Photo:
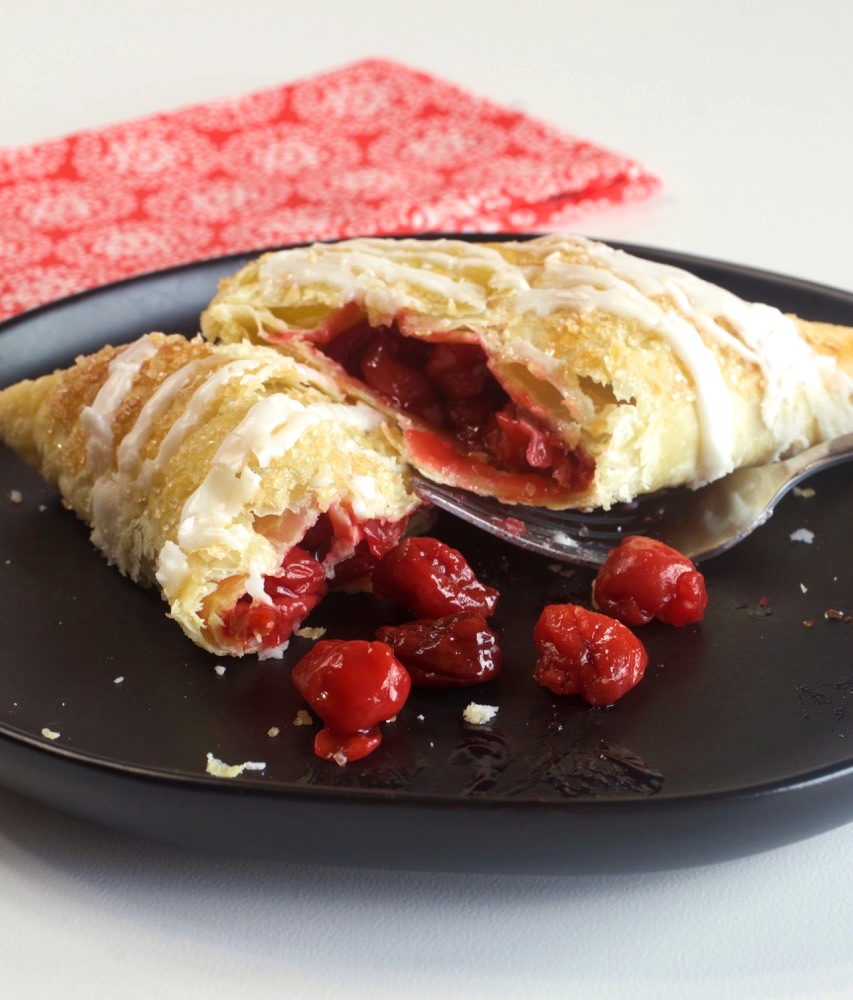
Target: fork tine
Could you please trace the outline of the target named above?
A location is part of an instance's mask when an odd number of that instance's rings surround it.
[[[433,483],[416,475],[411,478],[414,489],[425,500],[520,548],[583,565],[594,567],[601,565],[612,547],[617,544],[621,536],[618,519],[614,516],[610,525],[590,527],[591,518],[574,512],[568,517],[540,508],[524,508],[523,521],[517,516],[518,511],[491,498],[469,494],[464,491]]]

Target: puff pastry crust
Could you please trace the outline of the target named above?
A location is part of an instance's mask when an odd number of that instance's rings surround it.
[[[152,333],[125,347],[106,347],[94,355],[79,358],[73,367],[0,391],[0,438],[58,488],[68,506],[92,528],[92,542],[125,574],[141,584],[158,584],[172,615],[195,643],[217,654],[280,656],[289,638],[343,567],[395,543],[419,501],[407,487],[407,467],[400,454],[398,433],[378,411],[345,396],[325,375],[273,350],[248,343],[214,346],[203,340]]]
[[[516,242],[477,243],[462,240],[358,239],[267,253],[224,281],[202,317],[202,334],[211,341],[262,341],[322,371],[398,420],[409,461],[426,477],[517,503],[563,508],[606,507],[667,486],[699,486],[743,465],[768,462],[853,428],[853,330],[786,316],[769,305],[751,303],[682,270],[644,260],[585,238],[554,235]]]

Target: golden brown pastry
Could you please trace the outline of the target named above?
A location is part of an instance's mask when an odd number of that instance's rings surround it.
[[[640,259],[584,238],[554,235],[521,242],[477,243],[461,240],[359,239],[268,253],[225,280],[202,318],[202,333],[211,340],[265,342],[324,371],[350,390],[397,416],[410,462],[429,478],[515,502],[555,507],[606,507],[667,486],[704,484],[742,465],[767,462],[853,428],[853,330],[788,317],[768,305],[750,303],[681,270]]]
[[[92,356],[79,358],[72,368],[12,386],[0,392],[0,437],[58,488],[69,507],[92,528],[93,543],[124,573],[141,584],[158,584],[180,626],[198,645],[218,654],[280,656],[293,632],[325,593],[331,578],[344,583],[396,541],[419,501],[409,490],[395,431],[378,411],[348,399],[325,376],[273,350],[249,344],[214,346],[202,340],[152,333],[125,347],[106,347]]]

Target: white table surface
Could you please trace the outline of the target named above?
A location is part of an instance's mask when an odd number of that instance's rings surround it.
[[[0,0],[0,145],[25,143],[172,107],[270,86],[369,56],[387,56],[423,68],[646,162],[666,176],[668,193],[656,203],[589,218],[585,232],[745,263],[852,290],[853,170],[853,7],[844,2],[625,0],[599,3],[435,0],[419,4],[372,0],[319,2],[139,0]],[[727,998],[853,998],[853,825],[760,856],[690,870],[633,876],[571,877],[469,876],[339,870],[211,856],[144,842],[85,824],[0,789],[0,994],[4,997],[121,998],[416,997]]]

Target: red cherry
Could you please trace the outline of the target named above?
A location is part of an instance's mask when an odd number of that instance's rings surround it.
[[[614,703],[641,680],[648,662],[646,650],[636,636],[619,621],[572,604],[548,605],[543,611],[534,630],[534,639],[539,655],[533,676],[539,683],[558,694],[578,694],[595,707]]]
[[[295,666],[292,673],[293,682],[302,696],[330,729],[339,734],[349,734],[370,729],[379,723],[395,716],[405,703],[411,688],[410,677],[389,646],[383,642],[324,640],[317,643]]]
[[[395,626],[385,626],[377,630],[377,637],[390,645],[411,676],[414,685],[424,687],[441,687],[466,686],[491,680],[499,673],[502,657],[498,636],[488,625],[484,617],[475,613],[464,612],[433,620],[419,620]]]
[[[373,592],[378,598],[393,600],[420,618],[429,619],[439,618],[462,611],[473,611],[488,617],[493,611],[499,595],[497,589],[481,584],[461,553],[435,538],[423,536],[405,538],[376,565],[373,576]]]
[[[703,577],[691,561],[663,543],[643,536],[629,536],[610,552],[593,585],[593,600],[596,607],[627,625],[638,626],[655,618],[664,623],[679,627],[701,621],[708,601]]]
[[[317,732],[314,743],[314,751],[317,756],[325,760],[334,761],[342,766],[349,762],[358,760],[368,755],[380,745],[382,737],[378,725],[368,730],[352,733],[340,734],[326,726]]]

